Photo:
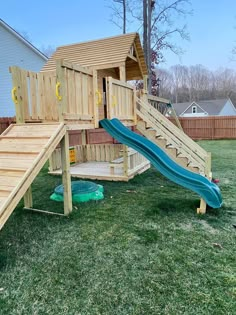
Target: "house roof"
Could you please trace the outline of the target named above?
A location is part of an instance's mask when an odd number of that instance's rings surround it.
[[[147,68],[144,57],[143,51],[138,33],[131,33],[97,40],[95,40],[58,47],[55,52],[44,66],[41,71],[48,71],[55,70],[56,66],[56,60],[61,59],[66,59],[74,63],[84,66],[99,69],[111,68],[116,67],[120,63],[126,62],[126,68],[127,74],[132,71],[135,67],[139,69],[139,74],[146,75],[147,73]],[[135,44],[137,57],[130,55],[130,50],[134,43]],[[134,70],[133,77],[137,74]],[[139,62],[137,64],[136,58]]]
[[[1,18],[0,21],[0,26],[1,26],[11,33],[11,34],[17,38],[27,46],[31,49],[43,59],[46,61],[48,60],[48,57],[45,55],[38,49],[27,40],[19,33],[10,26],[4,21]]]
[[[180,116],[191,106],[194,105],[198,106],[210,115],[212,116],[217,115],[219,114],[228,100],[229,99],[219,99],[215,100],[197,101],[192,102],[178,103],[174,103],[173,105],[175,109],[177,115]]]

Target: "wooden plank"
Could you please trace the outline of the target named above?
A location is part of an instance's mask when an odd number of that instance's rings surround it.
[[[113,78],[112,77],[112,82],[114,85],[121,86],[128,89],[133,90],[134,87],[131,85],[125,82],[118,80],[117,80]]]
[[[16,120],[17,123],[24,123],[24,111],[22,93],[22,92],[21,71],[19,67],[13,66],[12,68],[11,66],[12,80],[13,88],[17,89],[15,94],[17,99],[17,104],[15,104]]]
[[[0,154],[1,152],[8,153],[19,153],[17,152],[24,153],[36,153],[40,152],[40,149],[38,145],[31,144],[26,147],[22,147],[22,145],[23,144],[19,143],[13,146],[9,147],[9,145],[5,144],[0,146]]]
[[[90,121],[93,120],[93,116],[88,114],[84,114],[70,113],[66,113],[62,116],[64,116],[64,119],[69,120],[82,120],[86,121],[86,120]]]
[[[33,145],[43,145],[49,139],[45,138],[21,138],[12,138],[14,137],[8,138],[4,138],[4,137],[0,139],[0,142],[1,146],[7,144],[10,146],[12,146],[20,144],[25,146],[30,145],[32,145],[32,141],[33,143]]]
[[[98,89],[97,80],[98,80],[97,71],[95,70],[93,70],[93,91],[92,89],[93,97],[93,110],[94,122],[95,128],[98,128],[99,126],[99,115],[97,103],[96,97],[97,97],[96,93]]]
[[[62,67],[61,62],[63,61],[59,60],[58,60],[56,64],[56,80],[57,84],[60,84],[59,93],[61,97],[61,99],[57,99],[57,103],[58,111],[59,121],[64,121],[63,113],[66,113],[67,111],[68,94],[67,87],[66,75],[65,68]]]
[[[66,60],[62,60],[61,62],[61,66],[64,67],[68,68],[69,69],[74,70],[78,72],[83,72],[81,73],[87,74],[92,76],[93,74],[92,70],[89,69],[81,66],[77,64],[70,62]]]
[[[4,198],[4,199],[9,196],[10,192],[11,191],[1,190],[0,191],[0,198]]]
[[[37,119],[39,118],[38,111],[37,94],[37,74],[31,71],[29,73],[29,93],[31,108],[31,115],[32,119]]]
[[[76,92],[75,101],[76,111],[74,112],[78,115],[81,115],[82,111],[81,112],[82,96],[82,73],[80,72],[75,72],[75,94]]]
[[[16,160],[21,159],[28,160],[32,160],[38,155],[35,153],[31,153],[30,151],[30,154],[28,153],[14,152],[16,153],[4,153],[0,152],[0,159],[9,159]]]

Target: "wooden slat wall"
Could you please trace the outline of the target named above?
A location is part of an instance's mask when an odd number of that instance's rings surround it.
[[[36,121],[40,120],[45,121],[58,121],[58,113],[56,97],[55,92],[56,78],[56,74],[54,71],[41,73],[36,73],[31,71],[27,71],[19,68],[13,67],[10,72],[19,71],[17,86],[20,91],[20,96],[18,95],[16,96],[21,98],[23,110],[22,109],[23,117],[23,121]],[[19,107],[19,104],[15,105]]]
[[[119,119],[123,122],[130,121],[132,126],[136,120],[135,110],[136,106],[135,101],[135,97],[136,93],[133,87],[125,82],[119,81],[108,76],[107,80],[107,102],[108,118],[111,119],[115,117]]]
[[[89,144],[87,145],[78,145],[74,146],[75,150],[75,161],[76,163],[80,163],[92,161],[103,162],[108,162],[120,156],[120,151],[122,150],[123,146],[122,144]],[[53,153],[50,159],[50,163],[49,170],[52,171],[56,170],[61,168],[61,157],[60,148],[57,148]]]
[[[195,140],[206,139],[236,139],[236,116],[220,116],[222,117],[215,116],[210,117],[206,117],[202,118],[203,117],[189,118],[179,118],[180,122],[185,133],[190,137]],[[172,119],[170,120],[175,123]]]
[[[95,125],[95,113],[98,109],[95,105],[95,92],[97,88],[97,83],[95,83],[93,77],[94,73],[90,70],[63,60],[58,62],[58,70],[62,67],[62,71],[57,72],[57,79],[60,83],[62,85],[61,90],[65,92],[64,101],[62,96],[62,103],[59,102],[58,106],[62,106],[63,110],[62,111],[64,120],[77,122],[78,121],[86,123],[91,123]]]

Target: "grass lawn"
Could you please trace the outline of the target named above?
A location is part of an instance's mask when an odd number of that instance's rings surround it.
[[[21,202],[0,233],[0,315],[63,315],[93,315],[97,314],[112,315],[152,315],[204,314],[219,315],[236,314],[236,230],[233,226],[236,222],[236,141],[229,141],[203,141],[199,143],[206,149],[212,152],[214,177],[219,178],[224,204],[221,209],[209,209],[206,215],[196,215],[196,209],[199,204],[199,197],[194,193],[169,182],[153,168],[127,183],[101,182],[105,190],[105,200],[78,204],[69,218],[39,214],[21,210]],[[62,204],[50,201],[49,197],[55,186],[61,184],[61,178],[48,175],[46,166],[37,178],[33,186],[35,207],[52,211],[62,211]]]

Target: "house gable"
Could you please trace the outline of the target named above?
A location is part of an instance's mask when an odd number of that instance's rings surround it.
[[[182,117],[192,117],[207,116],[208,114],[197,102],[193,102],[179,115]]]
[[[0,79],[1,83],[0,88],[0,117],[11,117],[15,115],[15,110],[14,105],[11,99],[12,80],[9,71],[9,67],[14,65],[18,66],[22,68],[29,69],[33,71],[39,71],[46,61],[47,57],[40,52],[37,48],[32,45],[26,40],[18,33],[3,21],[0,18],[0,42],[5,44],[1,46],[0,67]]]
[[[236,114],[236,109],[231,100],[229,99],[228,99],[225,104],[223,108],[221,110],[218,115],[221,116],[235,116]]]

